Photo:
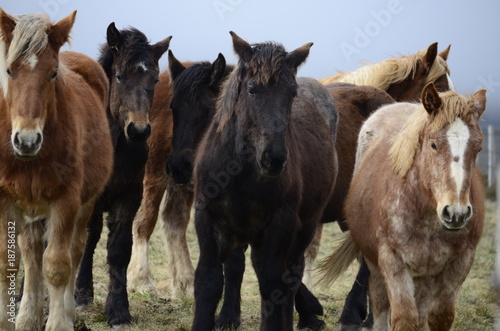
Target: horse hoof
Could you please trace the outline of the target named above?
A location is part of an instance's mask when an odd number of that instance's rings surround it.
[[[314,317],[315,318],[308,319],[306,320],[302,318],[299,318],[298,329],[303,329],[318,330],[322,330],[324,329],[326,325],[324,321]]]
[[[111,314],[106,313],[108,325],[113,329],[118,330],[123,328],[131,324],[132,318],[129,312],[126,310],[127,311],[118,312],[114,312]]]
[[[219,316],[216,320],[215,323],[218,329],[223,330],[232,330],[237,329],[240,327],[241,323],[241,319],[238,317],[234,318],[234,317],[223,316]]]
[[[91,306],[93,303],[93,294],[83,293],[85,291],[81,291],[75,295],[75,301],[77,308],[81,310],[85,309],[85,307]]]

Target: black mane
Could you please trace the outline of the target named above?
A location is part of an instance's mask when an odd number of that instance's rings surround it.
[[[155,61],[152,51],[150,42],[147,38],[144,33],[135,28],[124,29],[119,31],[123,39],[123,44],[122,49],[125,52],[121,54],[122,62],[128,67],[136,64],[142,60],[146,63],[150,63]],[[112,50],[109,46],[107,42],[101,44],[100,49],[100,55],[98,61],[105,71],[108,79],[112,77],[112,70],[111,70],[115,57]]]

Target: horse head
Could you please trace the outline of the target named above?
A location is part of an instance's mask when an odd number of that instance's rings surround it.
[[[453,92],[440,96],[432,84],[425,86],[422,96],[423,106],[432,120],[425,130],[427,134],[423,135],[422,148],[423,159],[429,164],[429,169],[436,169],[443,168],[442,172],[434,170],[427,180],[437,202],[437,211],[441,223],[444,228],[450,230],[460,230],[472,216],[473,210],[469,199],[472,179],[476,166],[477,156],[482,147],[483,137],[479,122],[480,117],[485,110],[486,102],[485,90],[478,91],[468,100]],[[455,113],[456,109],[461,109],[460,113]]]
[[[2,39],[0,43],[0,61],[2,65],[2,87],[12,127],[11,142],[14,153],[19,159],[31,159],[36,157],[42,147],[44,137],[43,132],[46,121],[56,107],[55,97],[58,84],[63,84],[64,67],[60,67],[58,55],[61,46],[69,40],[69,35],[76,17],[76,11],[52,25],[47,15],[43,14],[26,15],[18,17],[11,16],[0,9],[0,25]]]
[[[178,183],[187,183],[191,178],[194,159],[194,151],[204,132],[212,120],[215,111],[217,98],[222,82],[232,68],[226,66],[226,62],[224,57],[221,53],[213,63],[205,62],[196,63],[186,67],[174,57],[173,53],[169,50],[169,68],[173,83],[173,92],[170,104],[173,116],[173,126],[172,149],[167,162],[167,173]]]
[[[171,36],[151,46],[145,35],[137,29],[127,29],[119,31],[112,22],[107,28],[107,43],[102,46],[100,62],[107,74],[110,82],[110,97],[109,101],[111,114],[120,124],[128,141],[135,142],[143,142],[147,140],[151,132],[151,126],[149,120],[149,114],[153,99],[155,86],[159,79],[159,68],[158,61],[169,46]]]
[[[291,115],[293,102],[297,92],[296,74],[298,66],[306,60],[312,43],[306,44],[290,52],[286,52],[282,45],[270,42],[251,45],[231,31],[234,49],[239,58],[238,71],[240,88],[236,109],[242,116],[239,125],[242,130],[248,129],[247,139],[255,149],[256,160],[261,174],[267,177],[276,177],[284,170],[288,158],[288,151],[286,139],[288,126]]]

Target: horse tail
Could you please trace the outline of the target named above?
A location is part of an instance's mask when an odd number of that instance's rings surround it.
[[[340,275],[344,273],[354,260],[360,256],[360,252],[351,235],[349,230],[340,235],[339,241],[342,243],[336,248],[332,254],[323,260],[318,268],[321,277],[317,283],[321,286],[330,286]]]

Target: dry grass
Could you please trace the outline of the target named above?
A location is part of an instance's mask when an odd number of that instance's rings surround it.
[[[495,203],[487,202],[486,224],[484,234],[477,251],[475,262],[467,279],[461,288],[458,297],[454,330],[470,331],[475,330],[493,330],[496,311],[495,296],[491,286],[495,257]],[[152,250],[150,256],[153,274],[159,289],[159,298],[154,298],[146,294],[134,293],[130,295],[131,314],[134,318],[133,324],[124,330],[137,331],[151,331],[162,330],[175,331],[190,330],[194,310],[192,298],[187,298],[175,300],[170,300],[170,293],[165,254],[159,231],[155,231],[151,244]],[[109,330],[102,313],[105,300],[107,284],[107,267],[105,263],[105,239],[99,243],[94,264],[96,297],[94,306],[90,310],[78,313],[78,318],[83,319],[88,327],[94,331]],[[327,325],[326,330],[338,330],[338,321],[345,297],[351,286],[358,268],[353,265],[330,289],[316,288],[316,292],[325,310],[324,319]],[[242,295],[242,331],[259,329],[260,303],[257,282],[247,253],[247,267],[243,284]],[[324,229],[323,239],[319,259],[323,258],[332,251],[332,238],[340,233],[336,224],[328,224]],[[189,226],[189,244],[194,264],[196,262],[199,250],[192,224]]]

